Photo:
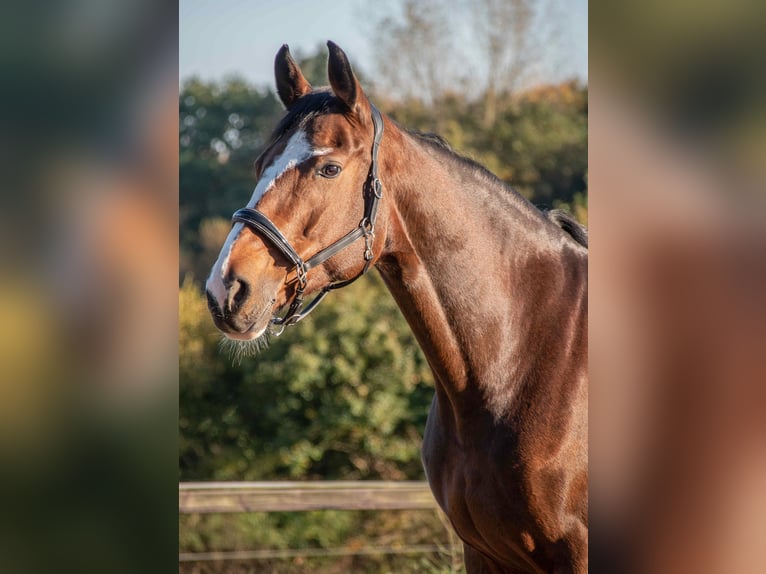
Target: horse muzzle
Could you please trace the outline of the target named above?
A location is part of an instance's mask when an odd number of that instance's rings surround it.
[[[251,340],[259,337],[268,329],[275,309],[276,297],[265,294],[263,289],[254,290],[251,284],[241,277],[236,277],[214,286],[208,281],[206,292],[208,307],[216,327],[228,338],[240,340]]]

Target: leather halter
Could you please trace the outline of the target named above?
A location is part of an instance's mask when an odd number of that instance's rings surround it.
[[[286,326],[295,324],[307,316],[330,291],[347,286],[367,272],[373,258],[374,231],[379,202],[382,197],[382,185],[378,177],[378,151],[384,128],[382,116],[376,107],[371,104],[371,112],[374,129],[374,134],[369,174],[363,188],[365,207],[363,216],[358,226],[341,238],[318,252],[306,260],[301,257],[286,238],[266,215],[256,209],[246,208],[238,209],[232,216],[232,222],[241,222],[276,248],[295,266],[297,284],[294,297],[287,312],[284,317],[272,317],[271,324],[281,327],[276,331],[272,331],[273,335],[279,336]],[[304,293],[307,283],[307,273],[352,244],[359,238],[365,238],[364,267],[358,275],[350,279],[332,283],[322,288],[314,298],[301,309]]]

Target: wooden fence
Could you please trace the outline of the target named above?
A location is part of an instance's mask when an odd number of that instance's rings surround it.
[[[267,512],[329,510],[425,510],[438,511],[438,507],[426,482],[416,481],[319,481],[315,482],[211,482],[179,484],[179,513],[186,514]],[[332,556],[386,554],[417,554],[427,552],[443,552],[443,547],[436,545],[413,545],[400,547],[346,549],[342,548],[329,549],[264,550],[196,553],[180,553],[179,562],[202,562],[224,560],[287,558],[294,556]]]
[[[180,483],[179,488],[179,512],[185,514],[297,511],[320,510],[428,510],[436,508],[436,503],[426,482],[414,481],[319,481],[315,482],[234,482]]]

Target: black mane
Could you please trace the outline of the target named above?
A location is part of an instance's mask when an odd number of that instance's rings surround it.
[[[555,223],[567,233],[579,244],[587,248],[588,246],[588,232],[586,228],[578,222],[572,215],[565,211],[559,209],[555,209],[547,212],[548,219]]]

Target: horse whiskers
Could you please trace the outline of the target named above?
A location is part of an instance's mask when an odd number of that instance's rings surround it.
[[[230,339],[226,337],[222,337],[219,346],[221,350],[227,352],[231,361],[235,365],[239,365],[243,358],[257,355],[259,352],[268,348],[269,342],[269,335],[268,331],[258,338],[246,341]]]

